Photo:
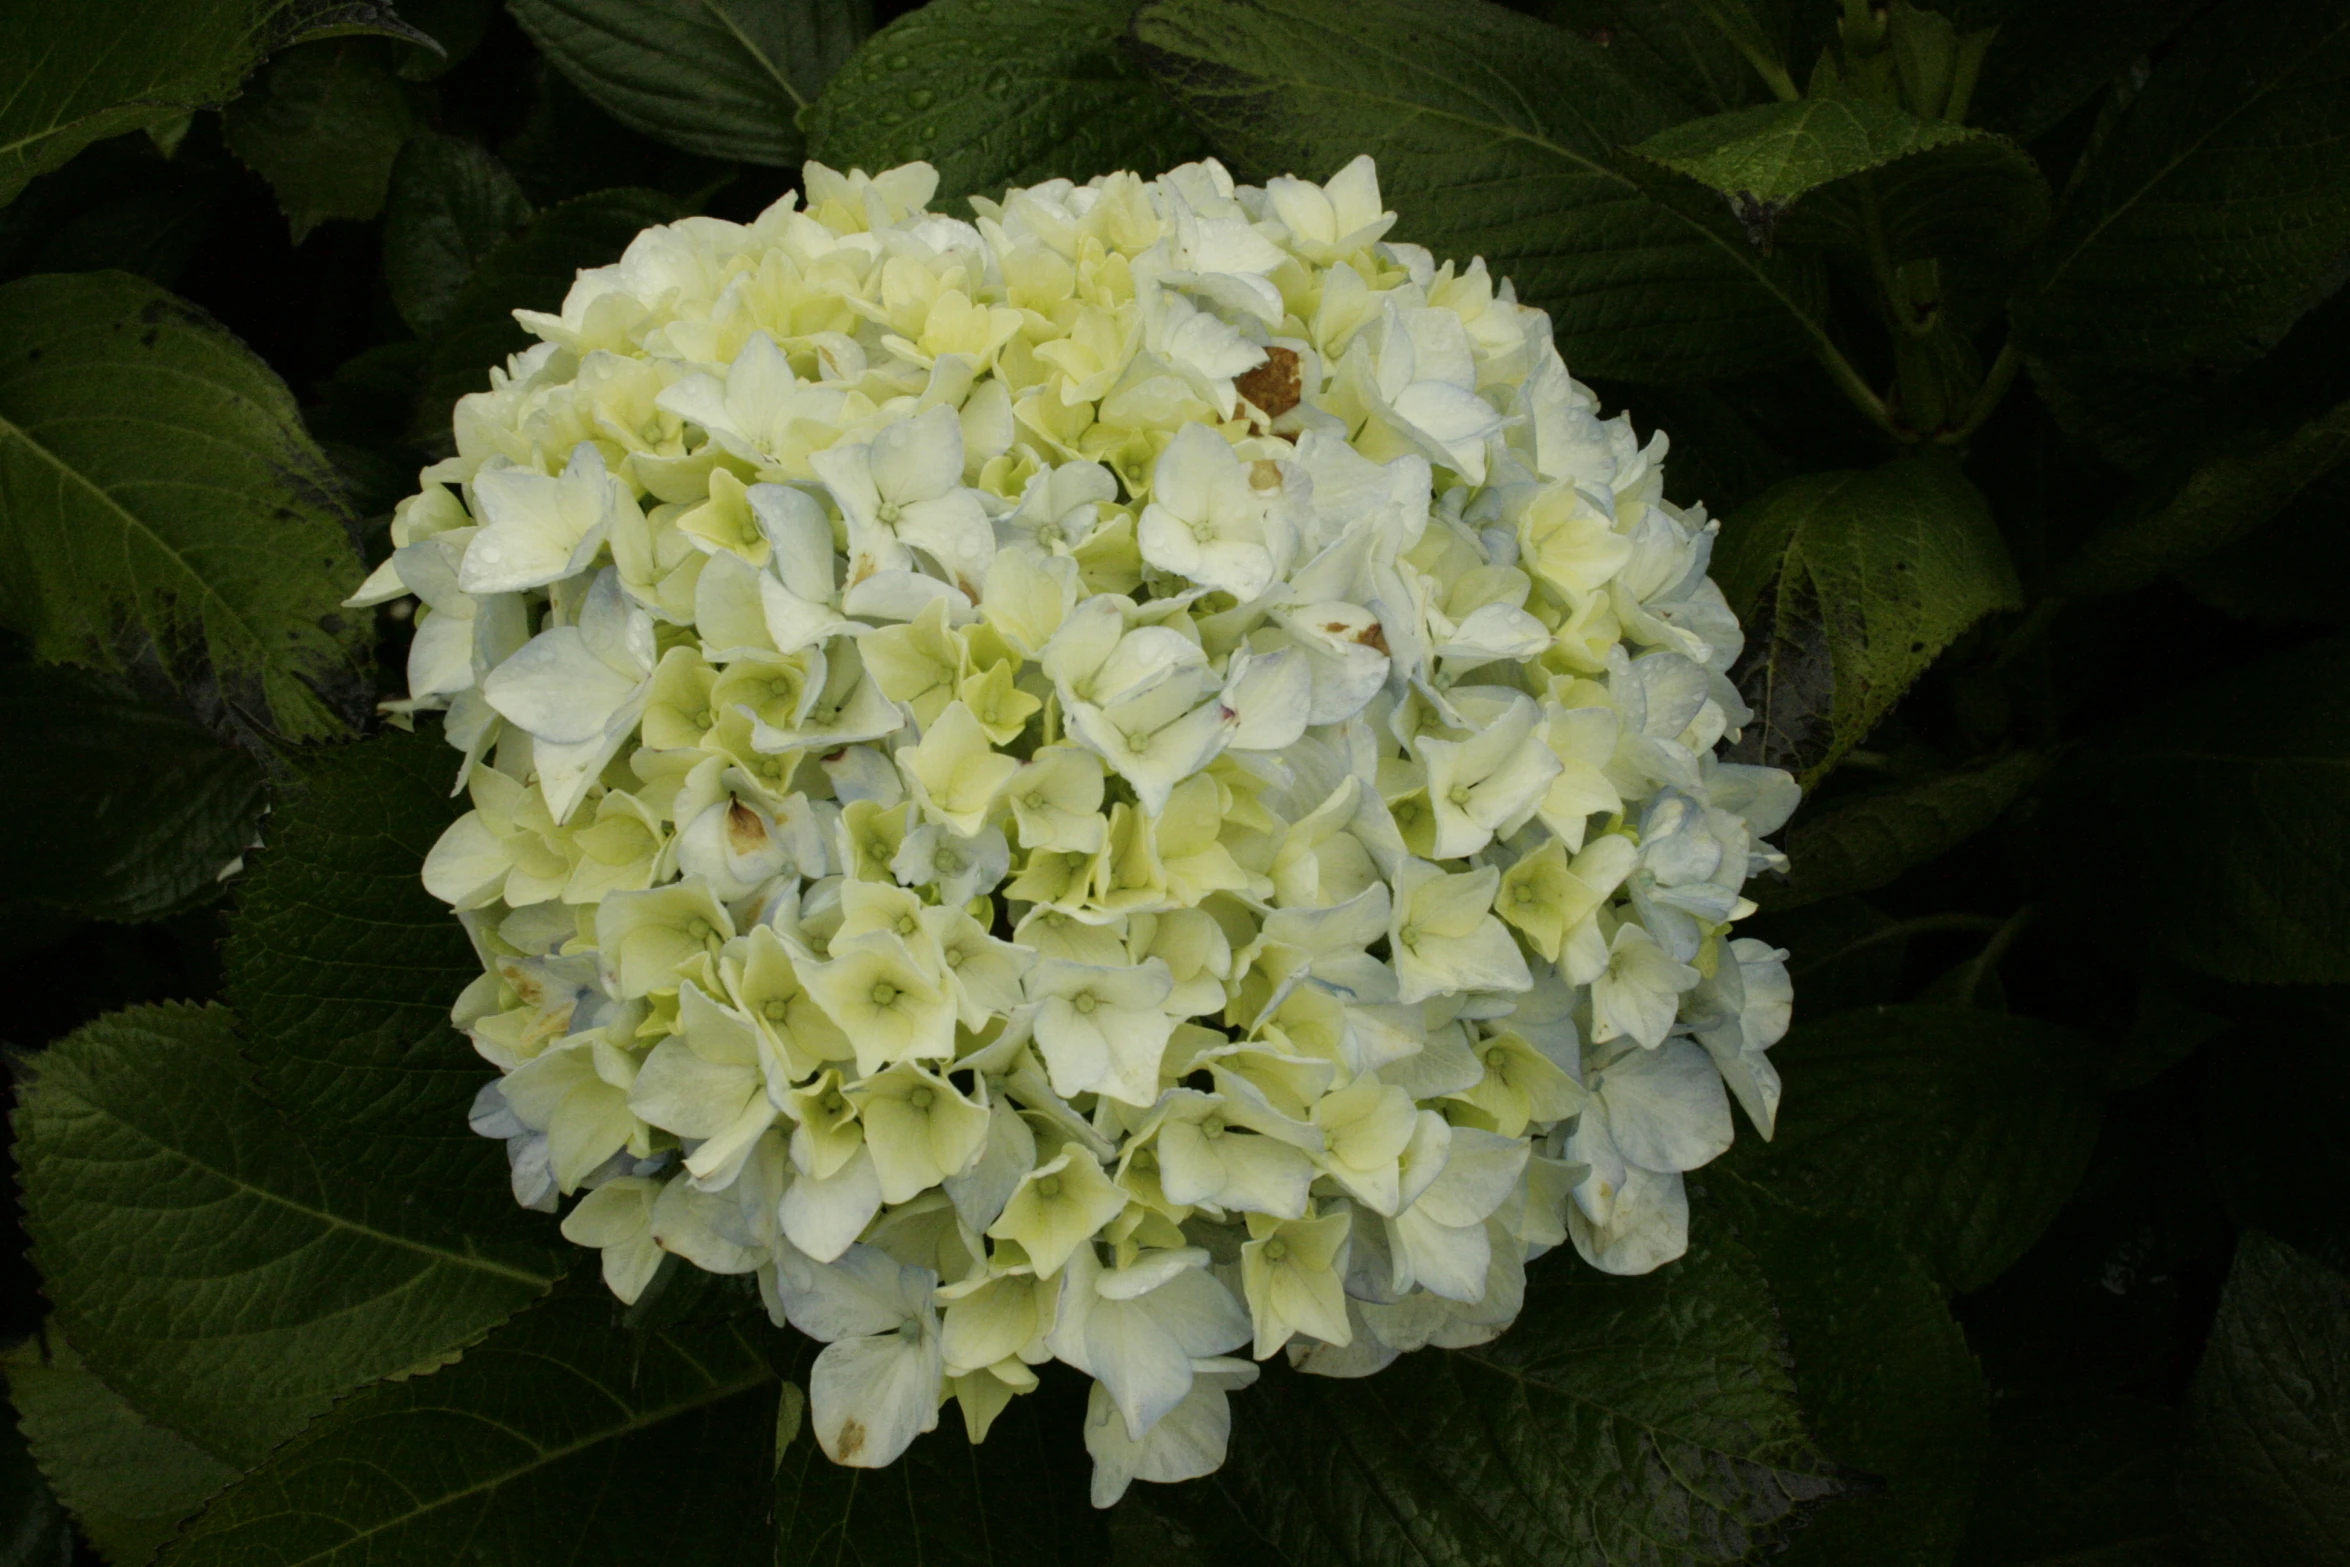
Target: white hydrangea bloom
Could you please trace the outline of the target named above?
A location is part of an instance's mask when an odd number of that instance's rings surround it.
[[[805,191],[743,226],[697,217],[648,232],[527,327],[542,339],[457,407],[457,451],[395,515],[394,552],[351,602],[421,601],[405,713],[442,710],[472,805],[429,855],[424,883],[461,913],[486,965],[453,1014],[495,1068],[472,1125],[508,1144],[517,1201],[552,1210],[631,1301],[664,1260],[757,1276],[774,1317],[827,1342],[811,1377],[813,1428],[838,1463],[888,1464],[954,1400],[972,1440],[1056,1358],[1096,1379],[1086,1430],[1097,1503],[1221,1463],[1232,1395],[1276,1352],[1317,1374],[1366,1375],[1413,1348],[1486,1342],[1517,1315],[1527,1259],[1565,1243],[1602,1270],[1643,1272],[1685,1249],[1685,1176],[1730,1145],[1733,1099],[1768,1136],[1781,1092],[1768,1058],[1792,1007],[1782,953],[1731,932],[1796,796],[1790,779],[1712,756],[1746,716],[1725,680],[1740,634],[1706,572],[1715,525],[1661,499],[1661,456],[1567,376],[1544,317],[1487,274],[1397,242],[1364,158],[1329,181],[1240,187],[1215,163],[1013,191],[966,222],[927,211],[933,171],[805,172]]]

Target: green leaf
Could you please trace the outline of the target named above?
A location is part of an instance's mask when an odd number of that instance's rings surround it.
[[[1989,826],[2048,771],[2045,755],[2025,751],[1844,800],[1822,811],[1803,813],[1781,843],[1792,863],[1785,882],[1762,879],[1750,884],[1748,892],[1769,909],[1783,909],[1884,886],[1912,867],[1939,858]]]
[[[2284,510],[2307,487],[2350,458],[2350,400],[2345,400],[2288,434],[2267,442],[2248,442],[2195,468],[2168,498],[2156,507],[2137,506],[2093,536],[2051,576],[2051,592],[2082,596],[2129,592],[2238,540]]]
[[[609,1295],[590,1277],[524,1313],[434,1375],[381,1384],[350,1398],[215,1502],[163,1558],[170,1567],[354,1567],[358,1564],[483,1562],[503,1567],[566,1567],[575,1563],[674,1562],[699,1567],[766,1567],[771,1559],[767,1497],[779,1381],[769,1358],[782,1336],[760,1316],[672,1327],[638,1339],[620,1330]]]
[[[442,440],[448,439],[448,412],[457,397],[487,387],[489,368],[537,342],[512,319],[515,308],[557,312],[581,268],[615,263],[638,231],[682,216],[681,203],[659,191],[625,188],[598,192],[548,207],[481,259],[444,314],[428,357],[428,387],[419,421]]]
[[[6,897],[30,897],[93,918],[133,921],[158,918],[215,898],[255,832],[263,801],[263,773],[249,756],[224,744],[184,715],[144,704],[118,679],[77,669],[11,666],[0,689],[0,729],[11,741],[0,766],[0,819],[39,825],[24,841]]]
[[[1982,135],[1949,122],[1923,119],[1894,106],[1866,100],[1816,98],[1758,106],[1680,124],[1634,146],[1631,151],[1740,202],[1780,210],[1813,190],[1860,173]]]
[[[1571,366],[1578,374],[1634,381],[1697,380],[1768,368],[1823,346],[1821,274],[1801,257],[1759,255],[1721,203],[1650,169],[1653,187],[1617,161],[1617,149],[1660,133],[1679,113],[1616,70],[1598,44],[1477,0],[1263,0],[1243,7],[1214,0],[1152,0],[1138,11],[1132,32],[1144,59],[1244,174],[1327,177],[1361,152],[1379,160],[1384,197],[1401,218],[1393,235],[1462,263],[1481,254],[1496,275],[1514,278],[1521,300],[1549,311]]]
[[[1499,1340],[1475,1350],[1425,1349],[1359,1381],[1308,1377],[1275,1364],[1258,1385],[1235,1397],[1233,1451],[1215,1485],[1294,1567],[1416,1562],[1454,1566],[1597,1561],[1680,1567],[1737,1561],[1772,1539],[1803,1505],[1839,1490],[1801,1426],[1769,1291],[1753,1259],[1702,1211],[1689,1255],[1645,1278],[1607,1277],[1566,1253],[1529,1270],[1523,1315]]]
[[[339,607],[361,571],[332,469],[305,431],[291,395],[270,369],[198,309],[136,277],[103,273],[25,278],[0,288],[0,477],[0,618],[27,636],[41,659],[159,675],[213,726],[260,726],[292,740],[342,733],[366,693],[351,650],[361,621]]]
[[[2350,1531],[2350,1279],[2259,1231],[2242,1237],[2192,1394],[2190,1434],[2180,1478],[2190,1529],[2210,1567],[2265,1567],[2282,1562],[2338,1562]]]
[[[2350,240],[2350,11],[2327,4],[2217,9],[2179,38],[2094,155],[2044,244],[2015,312],[2021,346],[2044,357],[2120,366],[2245,362],[2273,347],[2299,317],[2340,283]]]
[[[415,120],[407,88],[392,72],[388,44],[372,38],[347,37],[301,45],[276,55],[223,116],[224,134],[232,152],[271,184],[297,245],[321,222],[333,219],[371,220],[382,211],[394,161]]]
[[[466,1110],[492,1072],[450,1021],[450,1006],[482,969],[458,921],[420,883],[424,856],[465,802],[449,798],[459,759],[432,725],[423,733],[388,732],[365,743],[297,756],[240,894],[226,952],[226,988],[261,1092],[274,1103],[303,1106],[304,1123],[317,1129],[321,1164],[355,1182],[378,1181],[387,1170],[468,1238],[527,1249],[556,1245],[551,1223],[513,1204],[501,1147],[469,1131]]]
[[[2035,0],[2005,7],[1970,103],[1969,118],[1984,127],[2032,142],[2102,92],[2203,8],[2203,0]]]
[[[17,68],[0,111],[0,205],[13,200],[31,178],[61,165],[94,141],[174,120],[199,107],[215,106],[229,98],[277,36],[282,12],[301,9],[296,0],[178,0],[165,7],[143,0],[78,0],[73,4],[14,7],[9,18],[9,47]]]
[[[2350,867],[2350,723],[2345,723],[2339,695],[2350,683],[2350,642],[2336,637],[2173,693],[2158,714],[2132,726],[2105,758],[2113,805],[2108,852],[2137,853],[2149,832],[2172,833],[2192,823],[2192,836],[2158,867],[2148,866],[2138,904],[2155,923],[2161,945],[2174,958],[2222,978],[2255,983],[2338,983],[2350,979],[2350,916],[2338,894]]]
[[[475,142],[425,131],[408,140],[392,170],[383,231],[385,281],[395,309],[414,332],[430,337],[453,307],[479,262],[531,218],[534,208],[504,164]]]
[[[937,0],[896,20],[866,42],[825,89],[808,119],[809,156],[832,167],[877,170],[920,159],[939,168],[941,198],[1000,194],[1005,187],[1059,177],[1081,180],[1125,169],[1151,174],[1201,157],[1207,148],[1196,130],[1120,47],[1132,0]]]
[[[1809,784],[1869,733],[1949,642],[1987,613],[2021,606],[2020,586],[1984,499],[1955,468],[1929,458],[1903,457],[1872,470],[1814,473],[1786,482],[1739,511],[1724,527],[1713,570],[1746,629],[1746,650],[1732,676],[1755,714],[1735,752],[1736,759],[1788,768]]]
[[[25,1439],[11,1422],[0,1420],[0,1567],[73,1567],[77,1553],[73,1525],[27,1450]]]
[[[1539,14],[1601,47],[1615,67],[1652,94],[1678,104],[1689,118],[1739,108],[1769,96],[1768,88],[1730,33],[1706,13],[1718,13],[1752,46],[1774,59],[1783,55],[1778,40],[1786,31],[1786,6],[1778,0],[1766,0],[1767,21],[1757,19],[1739,0],[1552,0]]]
[[[1992,1415],[1992,1443],[1958,1561],[1961,1567],[2187,1567],[2187,1558],[2177,1538],[2178,1505],[2174,1481],[2179,1425],[2177,1410],[2141,1399],[2113,1396],[2078,1395],[2004,1400]]]
[[[1902,1237],[1948,1288],[1964,1292],[1989,1283],[2025,1252],[2060,1210],[2086,1165],[2100,1122],[2094,1061],[2077,1036],[2050,1024],[1983,1010],[1910,1005],[1870,1007],[1799,1024],[1772,1054],[1786,1087],[1774,1140],[1742,1139],[1730,1157],[1732,1170],[1784,1200],[1818,1213],[1864,1219]]]
[[[546,57],[590,98],[623,124],[693,153],[756,164],[790,165],[802,158],[804,143],[795,118],[815,100],[826,81],[872,28],[870,0],[508,0],[508,10]]]
[[[826,1458],[805,1425],[777,1455],[774,1495],[776,1567],[821,1562],[860,1567],[1096,1567],[1108,1557],[1109,1530],[1087,1499],[1091,1463],[1083,1444],[1088,1382],[1063,1368],[1047,1366],[1038,1392],[1015,1399],[991,1426],[986,1442],[974,1448],[956,1411],[942,1411],[938,1429],[919,1438],[898,1461],[880,1474],[840,1467]]]
[[[175,1005],[118,1012],[80,1029],[44,1052],[15,1119],[31,1253],[63,1328],[95,1372],[144,1414],[226,1461],[248,1467],[349,1389],[379,1378],[431,1368],[542,1293],[570,1258],[553,1247],[481,1242],[448,1231],[441,1215],[416,1196],[428,1172],[390,1167],[365,1186],[321,1172],[335,1127],[310,1106],[282,1114],[247,1083],[226,1011]]]
[[[1894,263],[1977,252],[2000,254],[2023,250],[2039,237],[2049,221],[2051,194],[2037,163],[2021,146],[2003,137],[1971,131],[1821,188],[1786,215],[1777,236],[1788,244],[1868,245],[1871,201],[1886,258]]]
[[[1984,1381],[1938,1282],[1886,1229],[1868,1220],[1804,1213],[1726,1170],[1700,1176],[1703,1201],[1720,1201],[1763,1267],[1793,1354],[1798,1395],[1810,1428],[1829,1457],[1883,1482],[1822,1506],[1773,1560],[1783,1567],[1944,1567],[1964,1528],[1986,1444]]]
[[[35,1458],[90,1539],[116,1567],[139,1567],[207,1500],[237,1478],[238,1471],[171,1431],[145,1420],[87,1367],[64,1337],[52,1328],[45,1340],[28,1340],[0,1357],[9,1391]]]

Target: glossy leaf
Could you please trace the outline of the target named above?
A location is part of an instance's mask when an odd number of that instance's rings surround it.
[[[1207,0],[1152,0],[1136,14],[1133,37],[1154,71],[1247,177],[1292,173],[1324,180],[1360,152],[1375,156],[1400,235],[1459,262],[1481,255],[1496,275],[1514,278],[1521,299],[1550,312],[1571,368],[1580,374],[1649,382],[1732,374],[1782,363],[1820,344],[1820,276],[1805,261],[1760,256],[1720,201],[1647,167],[1646,182],[1618,163],[1618,149],[1661,132],[1680,112],[1618,72],[1598,44],[1477,0],[1268,0],[1244,7]]]
[[[410,138],[393,168],[384,224],[384,264],[387,289],[402,319],[419,334],[430,335],[448,314],[481,261],[533,215],[532,205],[503,163],[476,143],[427,131]]]
[[[1757,8],[1741,0],[1553,0],[1538,13],[1606,49],[1613,65],[1653,94],[1681,104],[1689,118],[1736,109],[1769,97],[1769,89],[1733,39],[1733,32],[1769,57],[1779,57],[1787,19],[1785,0],[1767,0]]]
[[[2099,1123],[2093,1059],[2077,1037],[2050,1024],[1989,1011],[1912,1005],[1871,1007],[1800,1023],[1772,1055],[1786,1088],[1773,1142],[1742,1138],[1729,1157],[1734,1171],[1798,1207],[1867,1220],[1902,1236],[1947,1287],[1965,1292],[1987,1283],[2023,1254],[2056,1215],[2086,1166]]]
[[[7,896],[32,898],[91,917],[124,921],[155,919],[216,897],[254,835],[264,800],[260,765],[182,715],[141,701],[121,680],[87,671],[37,667],[10,667],[0,688],[0,729],[10,740],[0,764],[0,819],[38,825],[25,841]]]
[[[2336,894],[2350,867],[2350,725],[2341,720],[2340,694],[2350,682],[2350,642],[2331,639],[2178,691],[2161,711],[2135,724],[2098,765],[2119,809],[2106,830],[2123,836],[2161,830],[2164,823],[2195,823],[2191,850],[2147,868],[2137,906],[2153,919],[2161,944],[2171,957],[2219,977],[2257,983],[2337,983],[2350,978],[2350,917]]]
[[[2350,1530],[2350,1278],[2257,1230],[2241,1239],[2191,1397],[2190,1433],[2181,1476],[2189,1528],[2210,1567],[2261,1567],[2289,1561],[2317,1563],[2337,1559]]]
[[[141,0],[78,0],[75,4],[19,7],[8,18],[11,59],[42,68],[11,71],[11,90],[0,104],[0,205],[12,200],[30,178],[61,165],[94,141],[151,126],[227,100],[283,30],[308,8],[304,0],[180,0],[162,7]]]
[[[1953,468],[1925,458],[1902,458],[1870,471],[1814,473],[1786,482],[1739,511],[1725,526],[1713,570],[1746,630],[1746,650],[1732,676],[1755,715],[1734,755],[1796,771],[1808,784],[1866,735],[1952,639],[1986,614],[2021,604],[2014,569],[1981,495]]]
[[[1827,184],[1980,135],[1945,121],[1923,119],[1891,105],[1858,99],[1813,98],[1734,111],[1677,125],[1636,145],[1631,151],[1729,197],[1764,207],[1781,208]]]
[[[556,1245],[552,1221],[512,1203],[501,1146],[468,1130],[467,1107],[493,1072],[450,1021],[449,1004],[482,970],[460,924],[420,884],[424,855],[465,802],[448,797],[458,758],[429,724],[427,733],[389,732],[365,743],[297,757],[240,894],[226,953],[226,989],[262,1094],[279,1104],[302,1106],[304,1123],[317,1131],[317,1159],[338,1177],[372,1185],[391,1171],[452,1227],[479,1241],[537,1249]]]
[[[1773,1561],[1795,1567],[1943,1567],[1961,1536],[1986,1448],[1984,1381],[1939,1283],[1889,1230],[1867,1219],[1806,1213],[1726,1171],[1699,1177],[1704,1202],[1720,1202],[1764,1268],[1794,1359],[1798,1396],[1812,1432],[1830,1458],[1879,1482],[1819,1507]]]
[[[2128,592],[2239,540],[2284,510],[2307,487],[2350,458],[2350,401],[2344,401],[2277,440],[2245,443],[2193,469],[2173,494],[2157,506],[2136,508],[2094,535],[2052,576],[2051,589],[2062,594],[2091,595]]]
[[[163,1558],[170,1567],[353,1567],[360,1563],[492,1561],[503,1567],[559,1567],[578,1562],[674,1561],[700,1567],[764,1567],[771,1561],[766,1500],[779,1382],[768,1357],[780,1336],[762,1317],[679,1325],[637,1339],[617,1328],[612,1299],[590,1278],[528,1311],[431,1376],[384,1383],[346,1401],[214,1503]]]
[[[508,0],[508,10],[545,55],[590,98],[622,123],[693,153],[756,164],[787,165],[799,161],[805,147],[795,117],[813,102],[826,81],[872,27],[870,0]]]
[[[28,277],[0,288],[0,339],[12,345],[0,362],[0,617],[27,636],[40,658],[141,673],[168,682],[208,723],[258,726],[295,740],[340,734],[363,691],[351,650],[359,623],[340,607],[360,569],[333,470],[305,431],[291,395],[273,372],[203,312],[145,281],[118,273]]]
[[[2275,5],[2215,10],[2179,38],[2095,153],[2045,242],[2017,307],[2016,325],[2024,347],[2041,356],[2099,365],[2242,363],[2273,347],[2299,317],[2341,281],[2341,257],[2350,247],[2350,13],[2330,5]]]
[[[84,1531],[115,1567],[140,1567],[209,1498],[237,1478],[238,1471],[172,1431],[148,1421],[89,1370],[63,1336],[53,1330],[43,1339],[27,1340],[0,1358],[11,1400],[35,1458]]]
[[[939,168],[941,203],[970,194],[998,195],[1006,186],[1132,170],[1150,174],[1196,159],[1207,150],[1199,134],[1121,47],[1131,0],[934,0],[875,34],[828,85],[808,120],[809,156],[833,167],[873,171],[920,159]]]
[[[1990,825],[2048,771],[2046,757],[2027,751],[1840,801],[1821,811],[1801,813],[1781,843],[1792,865],[1784,883],[1762,878],[1749,884],[1748,893],[1770,909],[1788,908],[1884,886],[1912,867],[1947,854]]]
[[[1768,1288],[1753,1258],[1715,1224],[1684,1258],[1645,1278],[1609,1278],[1566,1253],[1531,1269],[1521,1318],[1502,1338],[1475,1350],[1423,1350],[1359,1381],[1315,1378],[1277,1368],[1236,1400],[1233,1453],[1214,1484],[1294,1567],[1419,1562],[1452,1566],[1631,1560],[1673,1567],[1738,1561],[1768,1540],[1805,1505],[1839,1489],[1801,1425]]]
[[[328,219],[370,220],[381,213],[395,160],[415,120],[407,89],[393,71],[388,44],[368,38],[343,38],[300,45],[274,56],[224,116],[224,135],[235,154],[270,183],[297,243]]]
[[[94,1022],[46,1050],[15,1119],[28,1233],[59,1323],[94,1371],[142,1413],[229,1462],[249,1466],[349,1389],[382,1377],[430,1368],[541,1294],[569,1258],[551,1247],[482,1243],[448,1232],[440,1214],[417,1198],[417,1171],[386,1167],[370,1185],[327,1176],[319,1152],[333,1134],[306,1105],[299,1120],[280,1113],[247,1083],[227,1012],[176,1005],[132,1009]]]

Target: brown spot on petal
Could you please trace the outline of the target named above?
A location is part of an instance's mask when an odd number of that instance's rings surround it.
[[[1390,649],[1384,634],[1383,624],[1375,619],[1366,627],[1356,634],[1354,640],[1381,653],[1389,653]]]
[[[834,1456],[837,1461],[845,1463],[863,1450],[867,1433],[861,1422],[852,1417],[844,1420],[837,1435],[834,1447]]]
[[[758,852],[768,845],[770,836],[766,823],[758,813],[735,800],[730,806],[725,823],[727,839],[732,852],[740,857]]]
[[[1264,362],[1235,380],[1235,388],[1240,395],[1271,419],[1277,419],[1296,407],[1302,399],[1301,363],[1298,353],[1285,347],[1267,347]]]
[[[1272,459],[1259,459],[1251,464],[1249,482],[1252,488],[1262,491],[1279,489],[1284,481],[1279,464]]]

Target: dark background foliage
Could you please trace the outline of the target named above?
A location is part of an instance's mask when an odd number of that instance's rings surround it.
[[[10,20],[0,51],[0,817],[15,834],[0,910],[24,1229],[0,1238],[0,1340],[22,1429],[0,1424],[0,1561],[696,1561],[1694,1563],[2129,1567],[2350,1562],[2350,654],[2350,13],[2327,0],[1007,0],[398,0],[89,0]],[[1811,789],[1751,930],[1789,949],[1799,999],[1781,1131],[1695,1176],[1693,1254],[1645,1281],[1540,1264],[1523,1323],[1488,1352],[1427,1352],[1361,1385],[1270,1375],[1243,1397],[1225,1472],[1089,1513],[1069,1387],[1052,1382],[973,1453],[950,1428],[861,1485],[787,1438],[800,1356],[738,1290],[684,1276],[618,1314],[538,1218],[504,1210],[497,1150],[462,1130],[473,1065],[440,1018],[466,954],[412,869],[446,817],[438,736],[378,734],[370,698],[397,688],[405,620],[338,611],[462,393],[523,339],[507,311],[549,307],[640,227],[692,211],[747,219],[794,185],[798,161],[938,164],[944,198],[1216,153],[1244,177],[1328,173],[1368,149],[1408,238],[1513,276],[1609,406],[1673,437],[1669,493],[1726,519],[1715,571],[1748,623],[1749,753],[1795,769]],[[198,476],[204,499],[144,500],[163,474]]]

